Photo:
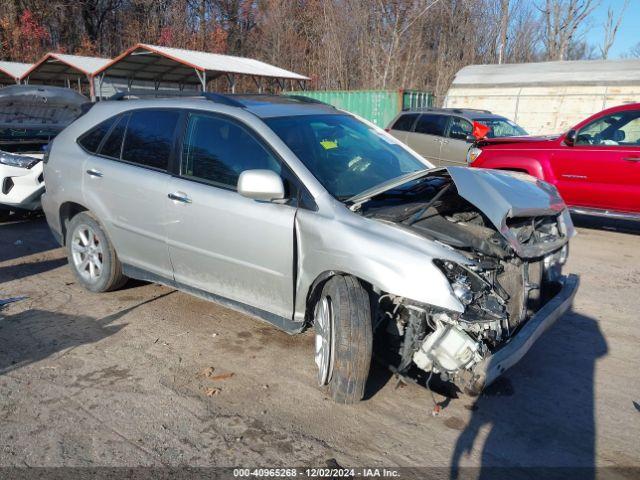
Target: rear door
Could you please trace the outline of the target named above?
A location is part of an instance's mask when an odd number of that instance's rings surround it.
[[[207,112],[193,112],[188,114],[187,124],[181,147],[179,175],[170,180],[163,199],[168,208],[167,220],[169,251],[176,281],[205,292],[213,294],[287,318],[293,316],[294,224],[296,209],[295,204],[262,202],[243,197],[235,190],[240,172],[251,169],[269,169],[286,177],[288,170],[255,133],[243,124],[229,117]]]
[[[402,142],[406,144],[408,133],[412,131],[419,114],[415,113],[406,113],[400,115],[390,128],[389,133]]]
[[[640,212],[640,110],[625,110],[597,118],[578,130],[574,146],[568,146],[562,143],[552,158],[552,166],[560,193],[569,205],[629,212]]]
[[[406,142],[410,147],[436,166],[441,166],[441,149],[450,115],[434,113],[425,113],[420,115],[415,124],[413,132],[408,133]]]
[[[471,122],[461,117],[455,116],[451,116],[446,137],[442,142],[442,146],[440,156],[442,165],[463,166],[467,165],[466,159],[467,153],[471,145],[466,139],[472,132],[473,128]]]
[[[174,140],[180,114],[178,110],[152,109],[141,109],[120,115],[95,155],[89,156],[85,162],[83,188],[86,203],[105,225],[121,261],[167,278],[172,278],[172,270],[169,260],[166,242],[166,194],[170,177],[167,170],[173,150]]]

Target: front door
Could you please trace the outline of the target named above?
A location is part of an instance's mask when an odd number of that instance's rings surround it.
[[[626,110],[600,117],[583,127],[577,132],[573,146],[561,144],[559,151],[554,153],[551,163],[559,191],[568,205],[640,213],[640,110]]]
[[[252,169],[269,169],[280,173],[283,167],[280,162],[247,127],[228,117],[209,113],[189,113],[181,150],[180,175],[170,180],[165,201],[168,206],[168,233],[169,253],[177,282],[290,319],[293,313],[294,269],[294,223],[296,208],[286,203],[261,202],[243,197],[236,190],[238,177],[242,171]]]
[[[433,113],[425,113],[419,117],[414,127],[414,131],[408,133],[406,143],[414,150],[430,162],[436,166],[441,166],[441,149],[449,117],[448,115]]]
[[[449,166],[467,166],[466,156],[471,145],[466,138],[472,134],[473,128],[471,123],[466,119],[452,115],[448,128],[446,137],[442,142],[442,146],[440,154],[442,165]]]

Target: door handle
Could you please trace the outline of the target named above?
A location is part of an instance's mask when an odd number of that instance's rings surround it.
[[[640,162],[640,157],[624,157],[623,160],[633,162]]]
[[[167,197],[173,201],[189,204],[193,202],[192,201],[188,195],[182,192],[176,192],[174,193],[169,193]]]
[[[442,140],[443,145],[444,144],[448,144],[450,142],[447,140]]]
[[[103,177],[103,173],[101,171],[94,169],[90,169],[86,171],[87,174],[92,177],[99,178]]]

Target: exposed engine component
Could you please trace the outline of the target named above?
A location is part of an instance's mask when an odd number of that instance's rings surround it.
[[[472,338],[457,326],[438,323],[436,330],[427,336],[419,349],[413,354],[413,360],[418,367],[426,371],[432,371],[436,373],[444,372],[452,374],[461,369],[471,366],[482,359],[479,343]]]
[[[446,260],[433,260],[448,280],[452,293],[464,308],[462,313],[444,311],[428,305],[419,305],[405,299],[386,294],[381,297],[380,309],[387,324],[386,332],[397,339],[392,342],[399,355],[397,371],[406,372],[412,363],[426,372],[438,373],[443,378],[456,381],[483,359],[500,349],[542,305],[547,289],[560,278],[561,268],[567,257],[566,238],[558,215],[508,219],[508,235],[504,235],[476,208],[457,194],[455,187],[445,175],[426,179],[404,191],[391,191],[365,204],[362,215],[383,219],[454,248],[467,258],[467,263],[460,264]],[[519,257],[507,237],[514,238],[530,252],[540,252],[539,256]]]

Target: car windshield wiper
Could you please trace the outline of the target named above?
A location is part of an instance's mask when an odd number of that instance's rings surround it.
[[[352,211],[356,211],[360,206],[375,196],[386,191],[413,180],[419,179],[432,169],[423,169],[399,176],[381,183],[347,199],[346,202],[351,203],[349,207]]]

